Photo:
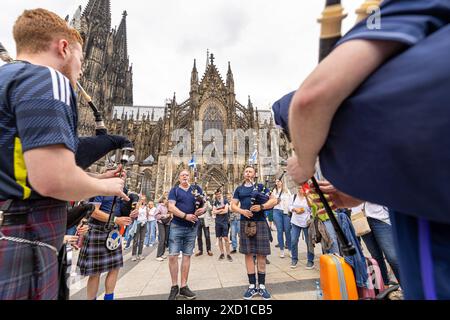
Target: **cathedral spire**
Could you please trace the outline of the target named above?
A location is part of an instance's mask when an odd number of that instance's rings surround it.
[[[253,109],[253,105],[251,100],[251,96],[249,94],[248,99],[248,107],[249,109]]]
[[[226,85],[231,93],[235,92],[234,91],[234,77],[231,68],[231,64],[232,63],[228,62],[228,69],[227,76]]]
[[[122,20],[117,31],[115,38],[115,48],[116,52],[122,52],[122,56],[125,58],[128,58],[127,41],[127,25],[126,23],[127,11],[124,11],[122,15]]]
[[[82,7],[80,4],[79,6],[74,14],[70,23],[70,26],[78,30],[82,29],[81,28],[81,23]]]
[[[196,65],[196,59],[194,59],[194,64],[193,69],[191,75],[191,87],[193,87],[195,85],[199,86],[198,85],[199,81],[197,68]]]
[[[83,17],[84,17],[90,22],[97,19],[98,20],[105,23],[108,31],[111,29],[111,7],[110,0],[89,0],[88,4],[85,9],[83,13]]]
[[[174,92],[174,94],[172,102],[172,106],[175,107],[176,105],[176,92]]]

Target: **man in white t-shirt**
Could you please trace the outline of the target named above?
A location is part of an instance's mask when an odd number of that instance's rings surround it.
[[[299,186],[297,194],[291,196],[289,207],[289,212],[293,213],[292,214],[291,221],[291,250],[292,255],[291,268],[294,269],[297,267],[298,261],[298,244],[301,233],[303,232],[307,246],[308,251],[307,256],[308,260],[307,262],[306,269],[309,270],[314,268],[314,248],[310,248],[308,245],[308,230],[307,223],[310,218],[311,214],[311,210],[309,206],[305,196],[305,192],[302,186]]]

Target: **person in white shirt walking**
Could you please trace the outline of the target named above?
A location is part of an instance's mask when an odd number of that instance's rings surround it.
[[[276,182],[276,187],[272,195],[278,200],[278,204],[273,208],[273,216],[274,220],[277,230],[277,235],[278,245],[280,249],[280,257],[283,258],[285,257],[285,253],[284,249],[286,248],[291,256],[291,225],[288,208],[289,202],[291,196],[289,191],[285,189],[282,181],[277,179]]]
[[[298,244],[301,233],[303,232],[306,244],[307,244],[307,262],[306,269],[309,270],[314,268],[314,249],[309,246],[307,241],[308,237],[308,221],[311,216],[311,210],[309,206],[308,202],[305,196],[306,195],[305,191],[302,186],[299,186],[297,194],[293,195],[290,202],[289,210],[292,214],[291,221],[291,243],[292,255],[291,268],[294,269],[296,268],[299,260],[298,255]]]
[[[167,247],[168,238],[170,225],[172,218],[171,214],[168,211],[168,202],[167,198],[163,198],[159,200],[159,204],[156,210],[156,217],[158,228],[158,241],[157,260],[161,262],[168,258],[164,254]]]
[[[137,208],[132,214],[134,217],[137,213],[137,223],[136,230],[133,241],[132,257],[132,261],[142,260],[144,259],[142,255],[147,222],[148,222],[149,213],[149,209],[146,203],[145,198],[144,198],[139,201]]]
[[[157,210],[153,201],[150,201],[148,204],[149,212],[149,216],[147,226],[147,230],[145,238],[145,246],[147,247],[151,247],[156,243],[157,223],[156,218],[156,214]]]

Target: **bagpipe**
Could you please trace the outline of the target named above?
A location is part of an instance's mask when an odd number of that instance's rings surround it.
[[[104,227],[104,231],[108,233],[105,244],[107,249],[111,251],[115,251],[120,247],[121,241],[122,236],[120,230],[116,226],[114,220],[115,215],[114,215],[116,207],[119,197],[115,196],[109,213],[109,217],[107,222]],[[121,169],[119,173],[119,177],[122,177],[123,172],[125,167],[129,164],[133,162],[132,157],[133,152],[134,154],[134,148],[122,148],[122,155],[120,159]],[[136,206],[139,199],[139,195],[136,201],[136,195],[133,195],[133,199],[130,198],[131,207]],[[128,214],[128,216],[131,212],[131,209]]]
[[[200,194],[199,189],[200,189],[198,185],[198,173],[197,169],[195,169],[194,176],[194,187],[192,191],[192,193],[195,198],[195,206],[196,210],[203,208],[206,202],[206,195],[204,189],[202,194],[201,192]]]
[[[270,197],[267,186],[268,186],[268,181],[267,179],[264,185],[261,189],[261,184],[258,183],[258,180],[256,180],[251,194],[251,204],[252,206],[257,205],[263,205],[269,201]]]

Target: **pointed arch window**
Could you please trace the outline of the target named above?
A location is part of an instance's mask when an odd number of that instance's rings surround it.
[[[209,106],[205,113],[203,120],[203,132],[205,132],[210,129],[215,129],[220,130],[223,134],[224,130],[224,121],[223,116],[219,109],[213,105]]]

